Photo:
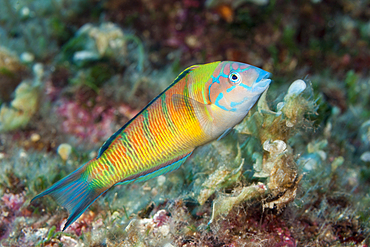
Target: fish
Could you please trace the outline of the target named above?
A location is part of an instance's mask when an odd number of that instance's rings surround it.
[[[172,84],[155,98],[134,117],[112,135],[101,147],[96,157],[86,163],[73,172],[33,198],[31,202],[43,196],[50,195],[69,212],[69,216],[64,226],[63,231],[75,221],[96,199],[113,186],[144,181],[179,168],[189,157],[193,153],[194,149],[222,137],[243,120],[264,91],[268,88],[271,82],[270,73],[257,67],[243,63],[231,61],[219,61],[190,67],[179,74]]]

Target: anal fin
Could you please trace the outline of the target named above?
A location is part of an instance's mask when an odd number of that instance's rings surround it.
[[[126,184],[133,182],[139,182],[146,181],[155,177],[172,171],[177,169],[186,161],[188,157],[192,154],[193,150],[191,150],[191,151],[172,160],[142,172],[131,176],[126,178],[122,181],[118,183],[117,184],[117,185]]]

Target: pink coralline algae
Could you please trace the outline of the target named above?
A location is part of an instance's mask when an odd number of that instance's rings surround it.
[[[25,200],[24,195],[22,194],[13,194],[11,193],[7,194],[8,193],[4,194],[2,198],[1,199],[8,208],[14,211],[16,211],[20,209],[20,208],[23,204]]]
[[[74,233],[78,236],[80,236],[83,232],[87,232],[92,225],[93,219],[94,221],[96,214],[92,211],[87,212],[89,213],[84,213],[78,220],[69,226],[66,230],[66,232],[70,233]],[[64,226],[67,221],[65,218],[59,227],[59,229],[63,229]]]
[[[53,101],[57,100],[57,99],[60,94],[62,90],[62,88],[56,87],[54,86],[52,81],[49,80],[45,82],[45,90],[44,92],[47,97],[53,102]]]
[[[0,241],[8,236],[11,228],[12,223],[17,215],[22,215],[26,216],[27,215],[27,211],[23,212],[18,211],[22,206],[24,204],[25,198],[23,193],[20,194],[6,193],[1,197],[0,204]]]
[[[191,8],[199,8],[199,2],[191,0],[184,0],[182,4],[184,8],[177,8],[172,18],[173,18],[171,22],[169,22],[169,37],[165,41],[166,44],[171,47],[184,49],[182,51],[189,52],[190,50],[199,51],[202,44],[201,37],[205,34],[204,22],[204,18],[197,14],[192,13]],[[186,24],[189,18],[194,20],[199,24],[194,27],[191,27],[191,31],[189,34],[189,28]]]
[[[62,123],[62,130],[67,133],[72,134],[82,139],[87,139],[91,142],[97,142],[102,141],[108,138],[113,134],[113,129],[112,123],[114,123],[115,114],[114,113],[114,109],[110,107],[105,107],[97,105],[89,109],[82,106],[72,101],[66,101],[58,107],[57,112],[64,120]]]
[[[236,246],[244,244],[247,242],[252,243],[258,246],[263,240],[264,246],[281,247],[285,246],[288,247],[297,247],[297,242],[290,227],[286,225],[286,222],[282,219],[274,215],[268,214],[263,217],[263,220],[261,220],[262,215],[257,213],[253,213],[246,215],[240,215],[237,209],[228,215],[227,220],[222,221],[220,225],[222,229],[229,229],[229,231],[223,232],[218,232],[221,240],[223,238],[228,239],[229,235],[228,236],[229,232],[238,232],[240,233],[245,232],[244,238],[236,240]],[[233,246],[232,242],[229,246]]]
[[[292,233],[281,219],[274,217],[266,216],[266,220],[262,223],[261,228],[266,230],[266,237],[268,238],[275,239],[272,241],[276,243],[275,244],[274,247],[284,247],[282,246],[291,247],[296,247],[296,240],[293,238]]]
[[[168,223],[170,219],[166,210],[161,210],[157,212],[153,217],[153,221],[156,225],[156,227],[159,227],[163,225],[168,224]]]
[[[104,141],[112,135],[117,128],[116,124],[120,127],[121,123],[117,123],[117,117],[121,116],[129,119],[136,115],[137,111],[124,104],[113,107],[108,105],[103,106],[99,104],[92,106],[84,106],[74,101],[63,100],[61,105],[56,110],[57,114],[64,119],[61,124],[62,131],[71,134],[89,142],[92,143]]]

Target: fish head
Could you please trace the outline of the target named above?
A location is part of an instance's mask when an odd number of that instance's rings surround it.
[[[226,61],[220,63],[209,80],[208,88],[209,98],[210,102],[223,111],[237,113],[245,116],[255,103],[263,92],[268,88],[271,81],[269,78],[270,73],[255,66],[237,62]]]

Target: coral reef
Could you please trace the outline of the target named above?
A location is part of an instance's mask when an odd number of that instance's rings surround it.
[[[369,5],[368,1],[330,0],[325,1],[197,0],[141,0],[137,1],[121,0],[88,1],[84,0],[3,0],[0,4],[0,246],[313,246],[370,246],[370,107],[370,64]],[[65,231],[61,232],[68,214],[48,197],[30,204],[31,198],[65,176],[96,155],[103,142],[171,83],[177,74],[186,66],[216,60],[237,60],[259,66],[273,74],[273,82],[244,120],[220,140],[208,144],[196,150],[192,156],[180,169],[145,182],[116,187],[110,190]]]

